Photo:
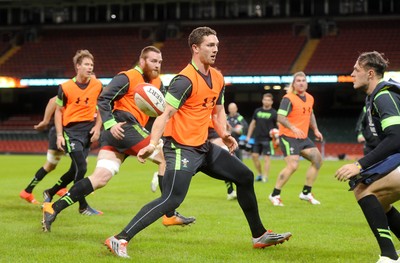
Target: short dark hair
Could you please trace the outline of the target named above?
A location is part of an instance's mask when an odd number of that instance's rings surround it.
[[[215,36],[217,35],[216,31],[208,27],[197,27],[191,32],[188,38],[188,44],[191,51],[192,52],[192,44],[199,45],[203,42],[203,38],[204,36],[215,35]]]
[[[263,93],[263,98],[267,97],[272,99],[273,101],[273,95],[270,93],[265,93],[264,95]]]
[[[360,54],[357,60],[360,66],[365,69],[373,69],[376,73],[382,77],[383,77],[384,73],[388,67],[389,63],[388,59],[385,58],[383,53],[380,53],[376,51],[371,51],[373,52],[364,52]]]

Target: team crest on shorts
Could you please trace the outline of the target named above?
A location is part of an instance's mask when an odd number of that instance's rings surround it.
[[[187,164],[189,163],[189,160],[185,158],[182,160],[182,162],[183,168],[187,168]]]
[[[289,149],[291,154],[295,153],[294,152],[294,148],[293,147],[289,147],[291,148]]]

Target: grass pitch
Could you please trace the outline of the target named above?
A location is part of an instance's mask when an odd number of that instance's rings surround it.
[[[291,231],[293,235],[289,242],[260,250],[252,248],[251,237],[247,223],[236,201],[227,201],[224,182],[213,179],[200,173],[194,177],[187,197],[178,210],[183,215],[197,217],[197,223],[189,227],[164,227],[159,220],[141,232],[131,240],[128,250],[132,262],[300,262],[376,262],[380,252],[375,240],[354,198],[353,193],[348,191],[348,184],[335,181],[334,172],[347,161],[326,161],[321,169],[318,179],[313,189],[313,193],[322,204],[316,207],[298,199],[305,179],[305,172],[309,164],[306,160],[301,161],[299,169],[283,189],[281,194],[285,207],[273,207],[267,198],[273,188],[277,174],[284,166],[283,160],[272,160],[269,183],[256,182],[255,187],[261,216],[265,226],[277,232]],[[113,178],[106,187],[97,191],[87,198],[90,205],[103,211],[105,215],[88,217],[79,214],[77,205],[68,208],[61,213],[53,224],[51,233],[43,233],[41,229],[41,207],[32,205],[19,198],[18,194],[32,179],[36,171],[45,161],[45,155],[0,155],[1,176],[0,209],[0,262],[114,262],[129,261],[114,256],[102,245],[106,238],[121,231],[143,205],[157,197],[160,192],[152,193],[150,189],[150,182],[156,166],[150,163],[143,165],[137,162],[136,158],[129,157],[121,167],[120,173]],[[62,160],[56,170],[46,176],[34,190],[37,200],[42,201],[41,195],[43,190],[52,186],[69,167],[70,159],[66,156]],[[89,159],[88,175],[93,171],[96,161],[92,155]],[[246,164],[254,170],[251,160],[245,160]],[[395,240],[396,248],[399,242]]]

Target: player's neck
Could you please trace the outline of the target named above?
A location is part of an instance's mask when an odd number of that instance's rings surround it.
[[[201,62],[198,58],[194,57],[193,59],[192,57],[192,63],[197,70],[204,75],[206,75],[206,77],[209,73],[210,66],[209,64],[205,64]]]
[[[372,93],[380,82],[383,80],[381,79],[374,79],[370,81],[367,87],[366,92],[367,95],[371,95]]]
[[[76,81],[76,82],[84,84],[88,83],[90,79],[90,77],[86,77],[78,75],[75,77]]]

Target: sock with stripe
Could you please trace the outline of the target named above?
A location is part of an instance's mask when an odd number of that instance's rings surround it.
[[[31,193],[36,185],[46,176],[48,172],[42,167],[36,172],[35,176],[28,186],[25,190],[26,192]]]
[[[398,259],[398,255],[396,253],[390,232],[389,228],[388,221],[386,214],[382,206],[378,200],[375,195],[368,195],[359,200],[358,202],[371,229],[376,238],[381,251],[381,255],[396,260]]]
[[[56,213],[60,212],[69,206],[80,200],[86,196],[94,191],[94,190],[90,181],[88,178],[84,178],[73,185],[67,194],[53,204],[53,208]]]
[[[393,206],[392,207],[386,214],[388,221],[389,226],[392,233],[399,239],[400,237],[400,214],[398,210]]]

